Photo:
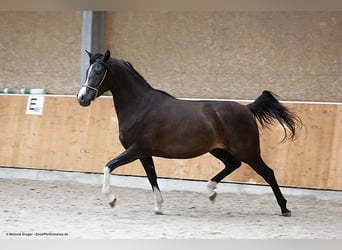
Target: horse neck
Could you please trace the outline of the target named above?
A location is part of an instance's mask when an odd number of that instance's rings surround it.
[[[153,94],[153,89],[145,80],[138,77],[134,77],[130,75],[124,74],[120,80],[114,83],[112,89],[110,89],[113,96],[113,100],[115,108],[119,121],[123,119],[126,116],[130,116],[136,112],[141,112],[146,105],[150,95]]]

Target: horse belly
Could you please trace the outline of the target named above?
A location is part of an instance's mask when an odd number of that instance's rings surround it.
[[[203,130],[199,131],[194,130],[182,131],[182,129],[179,129],[165,134],[168,136],[159,137],[156,143],[153,151],[155,156],[167,158],[174,158],[183,159],[196,157],[206,153],[217,147],[221,143],[217,143],[215,140],[212,132]]]
[[[185,159],[197,157],[204,154],[208,152],[208,150],[186,150],[180,149],[182,150],[174,149],[158,149],[154,151],[152,155],[158,157],[173,159]]]

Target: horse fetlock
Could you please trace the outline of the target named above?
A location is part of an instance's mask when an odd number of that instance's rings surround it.
[[[106,195],[108,203],[112,208],[115,207],[117,199],[112,193],[107,193]]]
[[[212,191],[216,189],[217,187],[218,182],[217,184],[217,182],[210,180],[209,180],[207,184],[207,186],[210,192],[211,191]]]
[[[163,214],[162,209],[162,203],[164,202],[163,198],[159,189],[155,188],[153,188],[153,192],[155,201],[154,213],[157,215],[161,215]]]
[[[209,180],[207,184],[207,187],[209,191],[208,199],[209,197],[210,201],[214,202],[216,198],[217,194],[214,190],[218,187],[217,186],[218,183],[214,181],[210,180]]]
[[[160,190],[154,187],[153,188],[153,192],[155,200],[156,203],[158,204],[162,204],[164,201],[162,196]]]
[[[107,200],[109,204],[112,208],[115,206],[117,200],[114,194],[113,194],[111,189],[109,188],[104,188],[106,189],[102,189],[102,191],[107,199]]]
[[[103,185],[102,192],[103,194],[107,195],[111,194],[112,191],[110,187],[104,186]]]
[[[160,204],[160,207],[161,205],[164,201],[163,197],[161,195],[157,195],[155,198],[155,202],[158,204]]]
[[[292,211],[288,210],[284,212],[282,212],[282,216],[287,217],[291,217],[291,212]]]
[[[287,206],[285,206],[281,208],[282,212],[282,216],[287,217],[291,217],[291,211],[290,210],[285,207]]]

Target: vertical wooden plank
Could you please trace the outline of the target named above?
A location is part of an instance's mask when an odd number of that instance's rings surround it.
[[[20,144],[20,137],[18,133],[20,130],[20,123],[18,115],[16,115],[16,110],[25,110],[25,107],[23,107],[23,103],[18,101],[17,97],[10,98],[4,95],[0,95],[0,111],[1,109],[0,118],[0,122],[2,134],[0,137],[0,150],[1,154],[0,158],[1,164],[7,164],[11,166],[15,166],[16,162],[16,157],[12,157],[17,153],[17,149]]]
[[[334,130],[332,134],[332,142],[330,162],[328,170],[327,183],[326,188],[332,189],[339,188],[337,189],[342,189],[342,128],[341,130],[342,122],[342,105],[338,105],[337,107],[336,105],[336,115],[334,127]]]

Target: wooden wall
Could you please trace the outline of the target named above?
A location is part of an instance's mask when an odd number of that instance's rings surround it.
[[[0,127],[2,134],[0,138],[0,166],[90,172],[102,172],[104,165],[123,150],[118,140],[118,132],[117,121],[114,111],[112,99],[107,97],[100,98],[88,108],[82,108],[77,102],[75,96],[45,96],[43,115],[25,115],[28,96],[15,96],[0,95]],[[283,134],[281,126],[275,126],[270,130],[261,130],[262,154],[265,160],[274,170],[280,185],[287,186],[342,190],[342,104],[314,104],[286,103],[285,105],[297,112],[301,117],[305,125],[295,142],[288,142],[280,144]],[[167,159],[155,159],[158,176],[163,177],[202,180],[206,180],[213,176],[223,167],[222,163],[208,154],[197,158],[187,160]],[[224,180],[226,181],[249,183],[265,183],[248,166],[244,165]],[[141,175],[146,176],[139,162],[135,162],[117,169],[114,174]]]

